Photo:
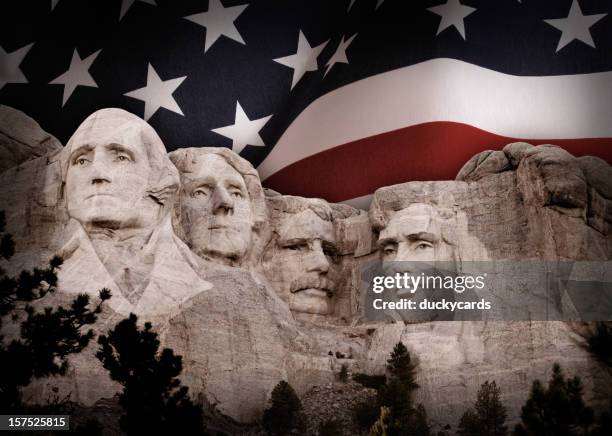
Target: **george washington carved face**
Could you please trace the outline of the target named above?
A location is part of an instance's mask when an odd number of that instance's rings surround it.
[[[65,183],[65,196],[69,215],[79,221],[84,227],[131,228],[144,228],[152,226],[159,221],[162,206],[160,197],[155,197],[151,190],[151,179],[158,179],[161,174],[152,175],[152,160],[160,161],[167,160],[163,146],[150,126],[137,117],[120,110],[103,110],[95,113],[80,126],[68,143]]]

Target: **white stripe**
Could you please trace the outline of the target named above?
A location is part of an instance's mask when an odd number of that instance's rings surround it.
[[[612,72],[559,76],[516,76],[504,74],[453,59],[436,59],[366,78],[337,89],[319,98],[308,106],[294,121],[284,133],[272,151],[258,168],[262,180],[288,165],[314,154],[339,145],[378,134],[422,123],[436,121],[452,121],[468,124],[498,135],[530,139],[612,137]]]

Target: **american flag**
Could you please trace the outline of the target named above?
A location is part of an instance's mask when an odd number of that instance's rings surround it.
[[[190,146],[219,146],[231,148],[258,167],[264,185],[284,193],[362,204],[377,187],[408,181],[453,179],[464,162],[479,150],[499,149],[513,140],[559,144],[576,155],[595,154],[612,163],[612,1],[606,0],[245,0],[4,0],[0,6],[0,102],[24,111],[64,143],[87,115],[103,107],[121,107],[144,118],[157,130],[168,150]]]

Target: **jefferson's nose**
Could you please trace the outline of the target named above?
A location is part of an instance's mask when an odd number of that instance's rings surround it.
[[[320,241],[316,240],[312,243],[312,248],[306,261],[307,272],[317,272],[320,274],[324,274],[328,272],[329,268],[329,262],[323,251]]]
[[[222,187],[217,187],[214,191],[212,200],[213,202],[213,213],[220,213],[226,215],[233,213],[233,209],[234,203],[232,198],[226,189]]]

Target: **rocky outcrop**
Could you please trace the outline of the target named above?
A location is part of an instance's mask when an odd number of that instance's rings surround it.
[[[174,151],[169,157],[152,127],[121,110],[106,110],[91,117],[64,148],[26,116],[9,108],[0,108],[0,147],[10,155],[0,176],[0,208],[7,213],[7,230],[16,239],[16,254],[5,268],[11,272],[44,264],[54,253],[65,257],[56,304],[81,291],[96,292],[100,286],[112,287],[114,295],[95,330],[103,334],[130,311],[139,315],[141,322],[152,321],[164,345],[183,357],[182,381],[220,414],[243,423],[258,419],[276,382],[288,380],[311,407],[329,394],[344,409],[345,394],[327,391],[343,364],[353,373],[382,374],[393,346],[401,339],[419,362],[417,401],[424,403],[434,423],[454,425],[484,380],[497,380],[512,422],[516,420],[534,378],[548,379],[553,363],[558,361],[567,373],[582,376],[587,401],[597,406],[610,392],[612,375],[589,355],[578,327],[562,322],[371,322],[364,316],[361,292],[363,267],[378,259],[411,260],[410,242],[425,232],[435,260],[454,261],[458,267],[469,261],[509,259],[612,261],[612,170],[607,163],[592,157],[575,158],[558,147],[512,143],[503,150],[484,152],[469,160],[454,181],[411,182],[378,189],[368,212],[324,201],[264,191],[253,167],[229,150],[189,149]],[[95,344],[73,359],[68,377],[42,380],[28,389],[31,401],[40,401],[54,386],[72,394],[71,398],[89,407],[119,391],[94,358]],[[88,201],[102,186],[122,203]]]
[[[52,153],[61,149],[62,145],[57,139],[43,130],[36,121],[26,115],[22,112],[5,105],[0,105],[0,172],[29,160]]]

